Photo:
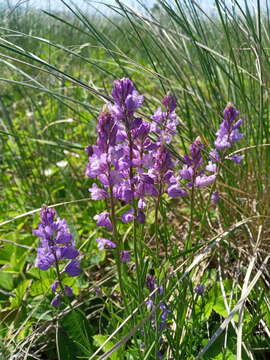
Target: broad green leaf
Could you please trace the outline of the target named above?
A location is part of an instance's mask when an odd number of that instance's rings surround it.
[[[13,288],[13,279],[12,274],[8,273],[9,272],[0,271],[0,288],[2,288],[6,290],[12,290]]]

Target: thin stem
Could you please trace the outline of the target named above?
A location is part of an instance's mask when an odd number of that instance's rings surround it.
[[[133,229],[133,243],[134,251],[135,263],[137,279],[138,289],[139,299],[140,303],[142,299],[142,293],[141,289],[142,289],[140,278],[140,265],[138,256],[137,239],[136,227],[137,225],[136,221],[137,217],[137,208],[135,200],[134,193],[133,172],[132,164],[133,160],[133,143],[130,131],[127,129],[128,133],[129,147],[129,155],[130,159],[129,176],[130,183],[132,195],[132,200],[134,212]]]
[[[114,202],[113,191],[113,187],[111,183],[110,183],[109,189],[110,187],[110,214],[113,231],[113,237],[117,245],[116,248],[116,259],[117,269],[119,281],[120,290],[122,298],[125,304],[126,309],[127,308],[127,304],[126,302],[124,289],[122,276],[122,272],[120,256],[121,249],[122,245],[118,236],[118,234],[116,224],[115,206]]]
[[[191,237],[192,233],[193,224],[194,216],[194,206],[195,194],[195,190],[194,183],[195,179],[193,179],[193,181],[191,193],[191,207],[190,218],[188,234],[186,243],[185,244],[185,251],[191,250],[190,249],[192,245]]]

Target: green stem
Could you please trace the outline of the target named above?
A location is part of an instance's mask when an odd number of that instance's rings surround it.
[[[120,256],[122,245],[118,236],[117,228],[116,225],[115,204],[114,205],[113,188],[111,184],[110,185],[110,200],[111,204],[110,209],[111,220],[113,231],[113,238],[117,245],[116,248],[116,262],[120,288],[121,296],[124,302],[126,308],[127,308],[127,304],[126,302],[124,288],[123,283],[122,272]]]

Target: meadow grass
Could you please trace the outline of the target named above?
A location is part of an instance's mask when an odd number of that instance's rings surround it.
[[[259,1],[234,1],[234,7],[221,0],[215,0],[215,14],[204,11],[196,1],[158,1],[154,8],[137,10],[120,0],[109,6],[112,12],[95,16],[83,13],[74,2],[66,2],[66,11],[56,13],[17,9],[1,11],[0,139],[1,195],[0,211],[0,359],[9,359],[157,359],[160,351],[165,359],[267,359],[270,353],[269,254],[269,102],[269,74],[270,24],[269,9]],[[197,191],[193,198],[171,199],[165,195],[160,199],[158,219],[154,212],[155,202],[150,202],[145,226],[119,225],[119,235],[133,250],[137,243],[138,258],[123,266],[124,300],[120,294],[117,263],[111,254],[98,250],[94,238],[101,234],[92,217],[105,209],[102,201],[90,201],[88,192],[91,182],[85,175],[87,160],[84,148],[96,141],[97,116],[104,104],[110,100],[113,80],[128,76],[145,97],[141,114],[148,121],[167,91],[178,98],[177,114],[181,122],[176,137],[170,149],[176,160],[189,151],[189,146],[198,136],[205,145],[205,156],[213,145],[216,132],[222,120],[222,111],[228,102],[235,104],[244,120],[241,131],[246,135],[232,150],[246,156],[241,164],[226,163],[216,184],[221,197],[217,207],[209,206],[209,191]],[[50,285],[55,279],[55,270],[41,271],[34,266],[38,241],[32,232],[39,222],[38,213],[43,204],[54,206],[60,216],[66,218],[82,256],[81,267],[84,273],[76,281],[65,278],[66,284],[73,286],[75,294],[71,310],[67,304],[59,310],[52,308]],[[150,296],[145,284],[147,275],[154,273],[159,286],[164,286],[164,293],[158,296],[158,287],[154,290],[156,304],[166,303],[171,311],[166,330],[162,332],[152,326],[153,320],[160,322],[161,311],[146,310],[145,299]],[[205,286],[203,296],[198,295],[194,290],[199,283]],[[122,214],[124,209],[119,205],[118,214]],[[161,244],[158,252],[155,238]]]

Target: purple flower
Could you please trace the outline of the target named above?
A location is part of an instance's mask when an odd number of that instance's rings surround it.
[[[149,299],[145,301],[145,303],[147,306],[147,310],[150,311],[153,307],[154,304],[152,299]]]
[[[150,291],[151,293],[157,286],[155,279],[155,276],[153,275],[148,274],[146,280],[146,285],[147,287]]]
[[[98,221],[97,222],[97,226],[102,226],[106,228],[107,230],[112,231],[113,229],[112,224],[109,215],[110,214],[106,211],[103,212],[94,216],[94,220]]]
[[[66,285],[64,287],[65,294],[69,297],[70,297],[74,296],[72,288]]]
[[[114,146],[116,143],[116,136],[118,131],[118,127],[115,121],[110,112],[102,112],[99,117],[98,120],[98,124],[97,128],[98,134],[97,145],[100,150],[100,151],[104,152],[108,151],[109,146]]]
[[[172,197],[173,198],[181,197],[187,195],[187,192],[183,189],[178,186],[180,185],[174,184],[169,187],[167,191],[168,195]]]
[[[125,250],[121,251],[120,261],[123,263],[129,262],[131,258],[130,259],[130,255],[129,251]]]
[[[216,134],[217,136],[215,143],[215,147],[219,150],[223,151],[231,147],[232,143],[233,143],[241,139],[245,135],[239,132],[239,128],[243,121],[244,120],[240,119],[239,120],[235,122],[235,121],[239,114],[238,110],[231,104],[228,104],[223,113],[224,117],[219,129]]]
[[[213,162],[219,162],[220,160],[220,156],[217,150],[216,149],[212,149],[209,154],[210,156],[210,160]]]
[[[79,252],[75,247],[71,246],[65,246],[67,247],[62,247],[61,250],[61,257],[67,259],[72,259],[76,258],[79,254]]]
[[[59,307],[61,303],[61,299],[60,295],[56,295],[53,299],[51,303],[51,305],[55,307]]]
[[[236,163],[238,163],[242,162],[242,161],[244,157],[244,155],[233,155],[227,158],[226,159],[230,160]]]
[[[211,201],[213,205],[216,205],[220,199],[219,193],[220,192],[216,191],[211,195]]]
[[[166,95],[162,100],[161,102],[166,108],[170,113],[174,111],[177,105],[177,99],[174,97],[170,95]]]
[[[134,219],[134,209],[132,208],[130,209],[124,213],[121,217],[121,219],[123,223],[127,223],[133,221]]]
[[[101,251],[105,249],[103,248],[116,248],[117,245],[113,242],[107,239],[103,238],[98,238],[94,239],[96,240],[98,244],[98,249]]]
[[[41,223],[37,226],[39,227],[32,232],[36,235],[41,239],[39,248],[37,250],[37,256],[36,265],[42,270],[46,270],[50,268],[56,261],[60,261],[64,259],[72,259],[76,258],[79,254],[78,250],[75,247],[73,236],[69,231],[68,225],[64,219],[56,218],[56,211],[50,208],[44,207],[41,211]]]
[[[56,292],[57,288],[59,284],[59,281],[54,281],[54,282],[51,286],[52,291],[55,292]]]
[[[120,105],[120,106],[124,105],[126,99],[128,95],[131,95],[135,89],[134,90],[134,85],[132,81],[130,79],[126,78],[122,78],[122,79],[114,81],[114,87],[112,91],[112,96],[116,104]]]
[[[180,176],[184,179],[192,179],[193,175],[193,170],[191,166],[185,165],[184,165],[182,169],[179,173],[180,173]]]
[[[136,218],[137,223],[140,224],[144,224],[145,222],[145,217],[146,219],[145,214],[141,209],[140,211],[139,209],[138,214]]]
[[[208,186],[214,183],[216,178],[216,175],[211,175],[209,176],[204,175],[200,176],[197,176],[195,180],[195,185],[198,187],[203,187]]]
[[[176,115],[174,111],[177,104],[177,99],[169,95],[168,95],[160,102],[165,106],[166,110],[164,113],[161,108],[162,107],[158,107],[154,114],[151,118],[153,121],[151,125],[151,130],[159,135],[157,144],[159,145],[164,142],[171,143],[172,135],[176,134],[176,129],[178,122]]]
[[[207,171],[215,173],[217,170],[217,165],[214,163],[210,161],[206,167],[206,169]]]
[[[135,112],[142,104],[144,99],[142,95],[139,95],[137,91],[134,89],[134,85],[131,80],[126,78],[121,79],[114,82],[114,87],[112,91],[112,96],[115,102],[115,104],[111,106],[111,111],[115,119],[122,121],[125,125],[126,129],[131,129],[133,122],[133,117]]]
[[[160,329],[163,329],[166,324],[168,315],[171,311],[169,310],[165,304],[161,303],[160,305],[160,309],[162,310],[161,318]]]
[[[76,260],[71,261],[65,268],[65,272],[70,276],[72,277],[80,275],[82,271],[80,268],[80,261],[76,259]]]
[[[205,290],[205,286],[203,284],[199,284],[195,287],[194,291],[196,294],[201,295],[203,294]]]
[[[108,193],[105,190],[98,187],[97,184],[93,183],[92,187],[88,189],[91,194],[92,201],[93,200],[102,200],[108,197]]]

